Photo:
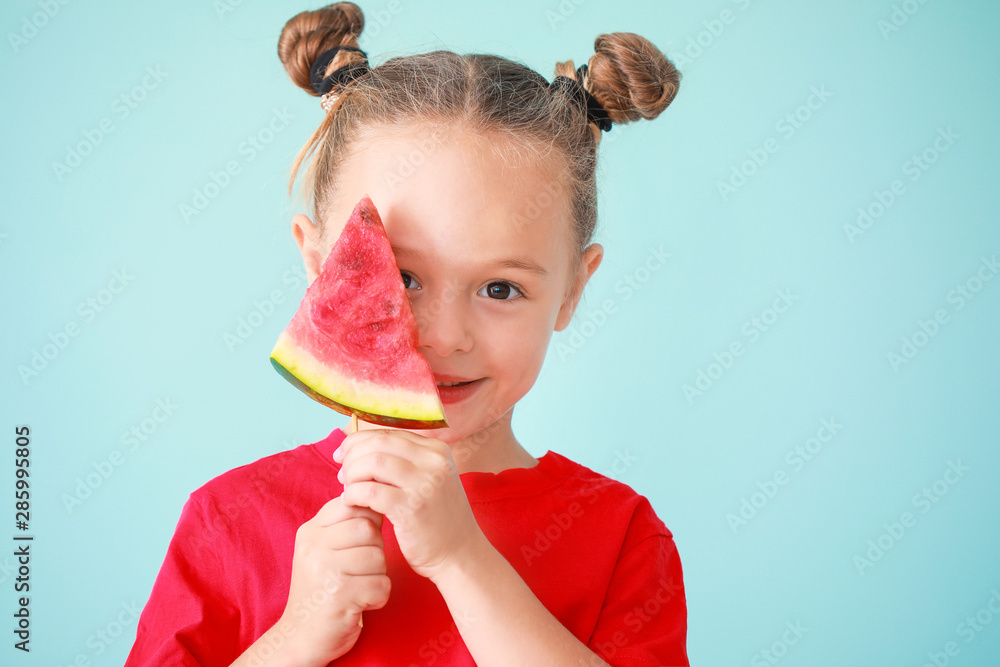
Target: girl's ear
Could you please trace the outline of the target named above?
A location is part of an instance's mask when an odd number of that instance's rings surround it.
[[[579,267],[572,286],[561,306],[558,314],[554,330],[561,331],[567,327],[575,311],[585,286],[600,264],[603,258],[603,247],[596,243],[588,246],[581,257]]]
[[[311,284],[319,274],[324,257],[321,253],[320,242],[320,232],[307,215],[299,213],[294,216],[291,225],[293,235],[302,255],[309,283]]]

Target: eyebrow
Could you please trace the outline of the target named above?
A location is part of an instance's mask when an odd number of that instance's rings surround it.
[[[546,269],[533,261],[526,258],[511,257],[498,260],[490,266],[500,268],[518,269],[533,273],[541,277],[546,277],[550,274]],[[426,253],[419,249],[396,246],[392,246],[393,251],[397,257],[410,257],[416,259],[427,261]]]

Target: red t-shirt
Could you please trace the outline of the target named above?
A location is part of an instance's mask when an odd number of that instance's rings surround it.
[[[549,451],[531,468],[509,469],[498,474],[471,472],[460,477],[478,523],[494,547],[503,554],[546,608],[581,641],[612,665],[649,666],[686,665],[686,606],[680,561],[672,536],[645,499],[629,487]],[[296,529],[342,490],[332,453],[346,435],[338,427],[324,440],[268,456],[220,475],[193,492],[185,504],[152,591],[138,621],[137,637],[124,667],[176,665],[227,666],[278,620],[287,602]],[[364,628],[354,648],[331,665],[475,665],[455,624],[437,587],[411,570],[399,551],[390,522],[383,521],[383,534],[391,592],[385,608],[364,613]]]

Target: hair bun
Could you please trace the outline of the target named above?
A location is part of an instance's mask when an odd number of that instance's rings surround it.
[[[320,95],[312,86],[311,71],[314,63],[323,52],[338,46],[358,47],[358,39],[364,27],[364,15],[359,6],[351,2],[339,2],[314,10],[300,12],[287,21],[281,32],[278,42],[278,56],[293,82],[312,96]],[[364,60],[365,56],[355,51],[341,50],[327,66],[329,72],[356,61]]]
[[[589,78],[587,88],[607,111],[612,121],[617,124],[643,119],[654,119],[668,107],[678,91],[681,76],[675,67],[658,48],[642,36],[632,33],[611,33],[599,35],[595,41],[595,53],[588,62]]]

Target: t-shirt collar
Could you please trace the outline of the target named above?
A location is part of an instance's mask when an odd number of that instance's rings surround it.
[[[538,459],[538,464],[529,468],[510,468],[499,473],[481,472],[467,472],[460,475],[464,487],[471,502],[492,501],[508,495],[522,497],[527,492],[540,492],[560,482],[568,473],[566,466],[569,461],[555,452],[548,451]],[[312,444],[320,454],[333,468],[340,468],[332,458],[333,453],[347,435],[341,428],[337,427],[325,438]]]

